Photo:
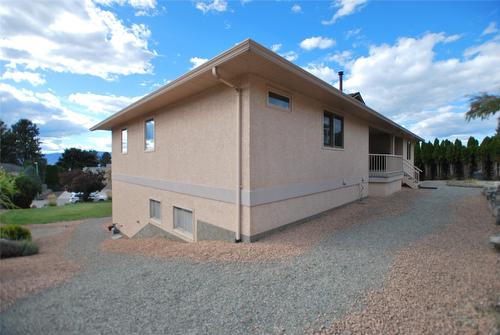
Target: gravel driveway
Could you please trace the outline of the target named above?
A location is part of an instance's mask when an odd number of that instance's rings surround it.
[[[396,252],[410,243],[442,228],[451,221],[446,206],[462,197],[479,193],[478,189],[447,187],[443,185],[437,190],[419,190],[426,193],[417,199],[404,214],[387,218],[379,218],[335,232],[309,251],[297,257],[283,261],[244,263],[202,262],[163,259],[99,252],[99,243],[108,236],[102,233],[102,225],[105,219],[88,220],[78,226],[67,253],[69,258],[85,262],[85,270],[68,282],[17,302],[0,315],[0,334],[127,334],[131,333],[150,334],[219,334],[278,333],[297,334],[331,324],[332,320],[363,307],[358,301],[369,291],[381,287],[394,260]]]

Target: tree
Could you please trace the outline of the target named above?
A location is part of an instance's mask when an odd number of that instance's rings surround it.
[[[475,138],[471,136],[469,138],[467,142],[467,146],[464,153],[464,161],[465,165],[464,172],[465,178],[470,178],[472,177],[474,172],[477,168],[478,156],[477,158],[478,153],[478,149],[479,143]]]
[[[61,174],[61,182],[64,186],[67,191],[74,192],[81,192],[83,195],[83,201],[88,201],[91,193],[102,190],[104,187],[104,176],[102,172],[94,173],[87,171],[73,170],[75,171],[69,171]]]
[[[101,156],[99,160],[99,165],[104,167],[109,164],[111,164],[111,154],[108,152],[104,152]]]
[[[484,94],[473,96],[470,100],[470,107],[469,111],[465,115],[467,121],[480,118],[482,120],[486,119],[500,111],[500,96],[494,95],[490,95],[483,93]]]
[[[18,122],[12,125],[11,130],[15,137],[15,147],[16,157],[19,165],[24,165],[26,161],[32,163],[41,159],[42,158],[39,135],[39,130],[37,126],[29,120],[25,119],[20,119]]]
[[[57,165],[61,167],[65,170],[81,169],[85,167],[94,167],[98,165],[97,152],[92,150],[89,151],[76,148],[70,148],[65,150],[59,159]]]
[[[0,162],[5,163],[18,164],[16,156],[15,143],[15,136],[2,120],[0,120]]]
[[[54,191],[56,191],[60,189],[59,178],[59,167],[55,165],[49,165],[46,167],[45,178],[45,182],[50,189]]]
[[[495,114],[500,111],[500,96],[494,95],[490,95],[486,93],[483,93],[479,95],[472,96],[470,100],[470,109],[465,115],[467,121],[474,119],[478,119],[484,120]],[[500,118],[498,118],[498,123],[496,131],[500,135]]]

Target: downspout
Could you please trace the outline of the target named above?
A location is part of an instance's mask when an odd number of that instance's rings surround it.
[[[235,85],[227,81],[220,77],[217,71],[217,67],[212,67],[212,74],[217,80],[226,85],[232,88],[236,91],[237,95],[236,135],[237,148],[236,151],[236,199],[235,203],[236,215],[235,243],[241,242],[241,174],[242,176],[241,167],[241,102],[241,89]]]

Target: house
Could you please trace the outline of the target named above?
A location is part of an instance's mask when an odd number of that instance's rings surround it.
[[[190,241],[221,239],[232,241],[252,241],[274,230],[369,195],[388,195],[401,189],[403,182],[415,188],[418,182],[418,171],[413,165],[414,144],[421,138],[365,105],[360,97],[345,94],[249,38],[99,123],[90,130],[112,130],[113,220],[128,237],[158,234]]]

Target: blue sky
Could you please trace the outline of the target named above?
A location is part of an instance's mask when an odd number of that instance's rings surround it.
[[[89,127],[141,97],[246,38],[252,38],[333,85],[337,85],[337,71],[344,70],[346,91],[360,91],[368,105],[429,140],[435,138],[465,139],[471,135],[481,138],[495,132],[496,120],[465,122],[463,114],[467,109],[468,95],[480,92],[500,93],[500,6],[498,1],[459,1],[455,2],[342,0],[328,1],[223,1],[90,0],[82,1],[53,0],[49,1],[7,0],[0,3],[0,118],[10,124],[23,117],[31,119],[40,126],[44,152],[56,152],[72,146],[103,151],[110,151],[110,134],[106,132],[88,132]]]

